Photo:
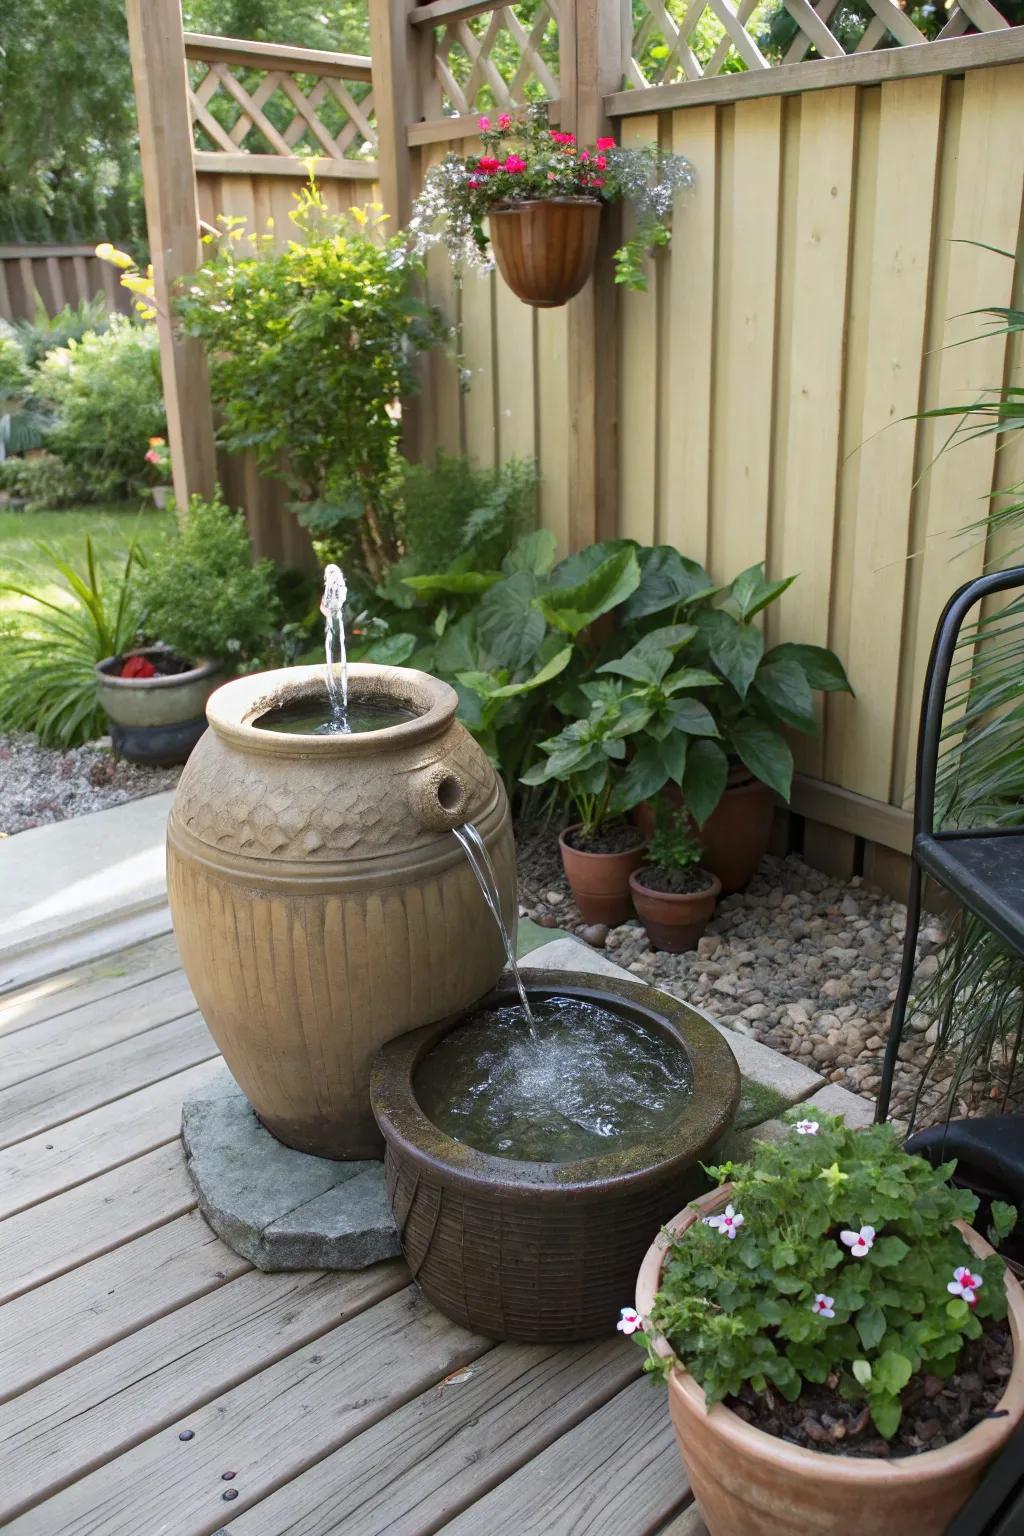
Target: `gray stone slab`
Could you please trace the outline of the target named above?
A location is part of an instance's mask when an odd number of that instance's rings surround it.
[[[850,1127],[865,1128],[874,1122],[874,1103],[836,1084],[827,1084],[807,1099],[806,1104],[809,1114],[814,1108],[830,1114],[841,1115]]]
[[[210,1083],[192,1093],[182,1104],[182,1136],[187,1165],[197,1191],[201,1211],[213,1229],[227,1244],[262,1270],[357,1269],[397,1255],[401,1249],[386,1198],[382,1163],[374,1161],[339,1162],[305,1154],[283,1146],[264,1128],[226,1066]]]

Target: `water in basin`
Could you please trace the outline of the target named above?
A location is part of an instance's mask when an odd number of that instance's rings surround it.
[[[356,734],[389,728],[417,718],[416,713],[390,699],[354,696],[349,701],[347,708],[339,708],[317,698],[301,699],[274,709],[256,718],[253,724],[260,729],[289,734],[318,735]]]

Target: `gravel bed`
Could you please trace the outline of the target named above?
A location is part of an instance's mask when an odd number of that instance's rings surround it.
[[[718,1021],[812,1067],[827,1080],[873,1100],[879,1086],[882,1057],[897,983],[906,919],[906,907],[857,878],[845,883],[813,869],[796,857],[768,857],[746,891],[723,899],[696,951],[675,955],[653,950],[636,919],[614,929],[582,925],[565,881],[552,829],[517,829],[520,854],[520,913],[545,926],[566,929],[609,951],[616,962],[642,979],[712,1014]],[[936,1034],[929,1020],[911,1014],[905,1031],[892,1099],[892,1118],[904,1125]],[[933,1066],[917,1117],[918,1126],[944,1118],[952,1065],[941,1061]],[[921,928],[918,978],[934,971],[946,934],[940,919],[926,917]],[[978,1113],[979,1103],[957,1096],[952,1114]]]
[[[42,748],[31,735],[0,735],[0,836],[7,836],[40,825],[51,824],[175,787],[181,768],[150,768],[114,760],[108,738],[65,751]]]

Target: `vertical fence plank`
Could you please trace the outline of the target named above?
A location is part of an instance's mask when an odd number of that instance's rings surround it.
[[[661,273],[656,259],[648,259],[648,289],[644,292],[622,291],[619,301],[619,509],[618,534],[649,544],[656,542],[656,519],[659,399],[659,372],[657,364],[660,343],[667,339],[659,336],[658,287]],[[627,148],[658,140],[659,126],[657,116],[629,117],[622,124],[621,143]],[[627,238],[634,232],[631,215],[624,220],[623,237]],[[596,360],[599,368],[603,366],[604,356]]]
[[[463,276],[461,299],[461,332],[462,364],[468,374],[462,399],[465,451],[478,465],[494,468],[498,461],[495,376],[495,277],[470,269]]]
[[[567,342],[568,322],[565,308],[537,312],[536,324],[536,369],[539,488],[539,524],[555,534],[560,556],[568,553],[570,546],[569,508],[569,402],[567,398]]]
[[[521,302],[500,278],[496,283],[497,385],[498,460],[503,462],[511,458],[534,459],[537,454],[535,384],[535,311]]]

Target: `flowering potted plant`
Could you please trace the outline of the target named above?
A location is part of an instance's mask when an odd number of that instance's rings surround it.
[[[825,1113],[809,1119],[806,1109],[789,1115],[790,1133],[780,1144],[760,1143],[750,1163],[708,1169],[722,1186],[682,1213],[651,1247],[639,1274],[636,1308],[624,1308],[620,1329],[640,1336],[648,1352],[648,1368],[667,1380],[672,1418],[690,1482],[711,1536],[754,1536],[783,1530],[790,1536],[826,1536],[853,1523],[868,1536],[906,1529],[916,1536],[940,1536],[1024,1414],[1024,1295],[990,1246],[967,1225],[979,1202],[946,1182],[954,1164],[938,1168],[903,1152],[888,1125],[857,1132]],[[1012,1206],[992,1204],[993,1241],[1002,1240],[1016,1219]]]
[[[478,265],[487,260],[490,244],[503,279],[522,301],[538,307],[559,307],[580,291],[593,269],[603,203],[624,200],[631,204],[638,218],[634,235],[615,253],[616,281],[641,290],[647,286],[643,260],[648,249],[667,244],[674,195],[694,180],[689,162],[654,145],[620,149],[612,138],[599,138],[593,147],[578,146],[574,134],[549,128],[547,104],[536,104],[518,121],[504,112],[495,125],[485,116],[479,122],[484,151],[463,158],[451,153],[428,172],[409,225],[417,252],[442,239],[457,265],[464,260]]]
[[[686,808],[672,808],[665,799],[656,802],[655,829],[646,851],[646,862],[631,873],[629,883],[634,907],[654,948],[676,953],[695,948],[714,911],[721,884],[717,877],[701,866],[703,850],[700,840],[694,835]]]
[[[156,482],[150,486],[150,492],[157,510],[163,510],[173,489],[170,483],[171,469],[170,451],[164,438],[159,436],[149,437],[147,450],[144,456],[145,463],[150,467],[149,473],[156,476]]]

